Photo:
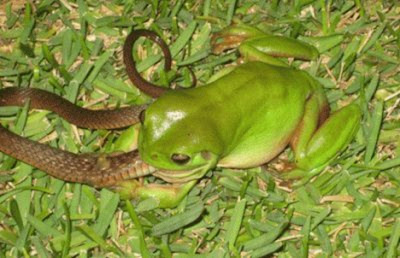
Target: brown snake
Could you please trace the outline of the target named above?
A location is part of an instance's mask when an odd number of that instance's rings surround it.
[[[65,151],[21,137],[9,131],[0,125],[0,151],[8,155],[33,166],[55,177],[66,181],[84,183],[98,187],[113,186],[124,180],[136,178],[153,173],[156,169],[144,163],[141,159],[137,150],[126,153],[104,154],[76,154]],[[45,109],[55,112],[69,122],[83,128],[100,129],[112,129],[125,127],[137,123],[139,119],[139,115],[148,105],[126,107],[113,110],[89,110],[77,106],[57,95],[40,89],[9,87],[11,88],[0,89],[0,106],[22,106],[29,100],[31,109]],[[171,64],[171,56],[167,45],[157,34],[146,30],[135,30],[125,40],[123,55],[128,75],[132,82],[143,92],[154,97],[160,96],[165,90],[144,80],[136,70],[132,54],[133,43],[141,36],[149,38],[158,44],[162,49],[166,59],[164,68],[169,71]]]

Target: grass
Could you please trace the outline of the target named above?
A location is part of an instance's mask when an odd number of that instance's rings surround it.
[[[360,104],[363,113],[362,126],[350,147],[322,171],[305,175],[301,180],[285,181],[268,166],[244,171],[221,170],[210,173],[195,187],[178,207],[173,209],[156,209],[150,199],[139,203],[121,200],[117,194],[105,189],[97,190],[85,185],[71,184],[49,177],[44,173],[0,153],[0,257],[52,257],[56,256],[103,257],[131,256],[156,257],[228,256],[260,257],[269,255],[283,257],[397,257],[400,253],[399,241],[400,235],[400,107],[400,58],[400,5],[395,1],[356,0],[352,1],[223,1],[142,1],[124,0],[103,2],[78,0],[74,1],[0,1],[0,86],[38,87],[59,94],[79,105],[94,108],[139,104],[150,101],[131,85],[127,78],[122,61],[122,44],[131,27],[147,28],[159,33],[170,45],[174,60],[174,71],[162,73],[160,53],[150,42],[142,40],[137,46],[136,57],[141,59],[138,67],[150,79],[165,86],[172,80],[180,85],[191,85],[190,72],[183,66],[191,64],[201,84],[223,66],[237,59],[235,51],[219,56],[210,55],[209,42],[210,35],[234,22],[252,24],[267,32],[299,38],[315,45],[322,52],[319,61],[308,63],[296,61],[292,64],[308,71],[325,87],[331,106],[335,110],[355,100]],[[5,107],[0,109],[1,122],[15,132],[30,138],[75,152],[103,152],[112,150],[122,131],[91,131],[76,128],[53,114],[43,111],[27,112],[26,108]],[[283,155],[292,156],[288,149]]]

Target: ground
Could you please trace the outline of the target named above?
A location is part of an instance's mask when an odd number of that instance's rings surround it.
[[[135,57],[141,59],[138,66],[146,78],[160,84],[191,85],[191,75],[185,65],[191,65],[201,85],[222,67],[233,64],[238,57],[235,51],[216,56],[209,53],[210,34],[234,23],[244,23],[255,26],[266,32],[300,39],[317,46],[322,56],[315,62],[294,61],[293,65],[307,71],[324,85],[332,110],[357,100],[363,112],[362,125],[355,139],[346,150],[322,171],[305,174],[299,179],[287,180],[271,166],[238,171],[226,169],[208,173],[176,209],[157,209],[151,200],[142,202],[121,200],[118,195],[106,189],[98,190],[85,185],[66,183],[0,153],[0,257],[51,257],[55,256],[106,257],[130,256],[157,257],[190,257],[203,254],[218,257],[259,257],[269,255],[280,257],[395,257],[399,254],[400,220],[400,146],[400,75],[399,71],[400,21],[400,5],[395,1],[356,0],[352,1],[256,1],[209,1],[137,1],[131,0],[109,1],[33,1],[0,1],[0,86],[36,87],[52,91],[89,108],[101,108],[144,103],[150,101],[131,85],[125,72],[121,52],[124,39],[132,28],[146,28],[157,32],[169,43],[174,57],[173,71],[167,74],[161,71],[159,49],[147,41],[137,45]],[[0,122],[11,130],[32,139],[74,152],[104,152],[114,149],[118,138],[124,131],[93,131],[76,128],[50,112],[38,111],[27,113],[26,109],[7,107],[0,109]],[[282,157],[292,158],[291,150],[286,150]],[[148,182],[156,180],[149,176]]]

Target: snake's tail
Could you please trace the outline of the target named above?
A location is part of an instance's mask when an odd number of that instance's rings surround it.
[[[133,46],[136,40],[141,37],[145,37],[150,39],[154,42],[158,44],[163,52],[165,60],[164,70],[169,71],[171,67],[171,60],[172,62],[171,54],[169,48],[163,39],[155,33],[151,31],[141,29],[139,30],[133,30],[128,36],[125,41],[123,49],[123,58],[126,68],[128,76],[134,85],[141,90],[141,91],[154,98],[157,98],[163,94],[168,89],[160,87],[142,78],[139,72],[137,71],[135,62],[133,58],[132,53]]]
[[[148,105],[144,105],[125,107],[112,110],[91,110],[79,107],[59,96],[50,92],[39,89],[31,88],[23,88],[11,87],[0,90],[0,106],[23,106],[26,101],[30,100],[30,108],[50,110],[58,114],[69,122],[83,128],[100,129],[112,129],[126,127],[139,122],[139,115]]]
[[[106,154],[95,155],[93,154],[75,154],[51,147],[47,145],[32,141],[17,135],[0,126],[0,151],[8,155],[42,170],[50,175],[65,181],[89,184],[95,187],[109,187],[116,186],[121,182],[125,180],[141,177],[152,173],[156,170],[143,162],[140,158],[137,150],[126,153]]]

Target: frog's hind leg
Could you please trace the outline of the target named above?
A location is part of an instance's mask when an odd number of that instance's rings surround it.
[[[349,105],[333,113],[328,117],[328,106],[319,100],[317,95],[312,95],[306,103],[303,119],[298,127],[290,144],[295,153],[295,161],[298,168],[307,170],[319,167],[325,165],[346,147],[353,138],[358,129],[361,115],[358,105],[353,104]]]

